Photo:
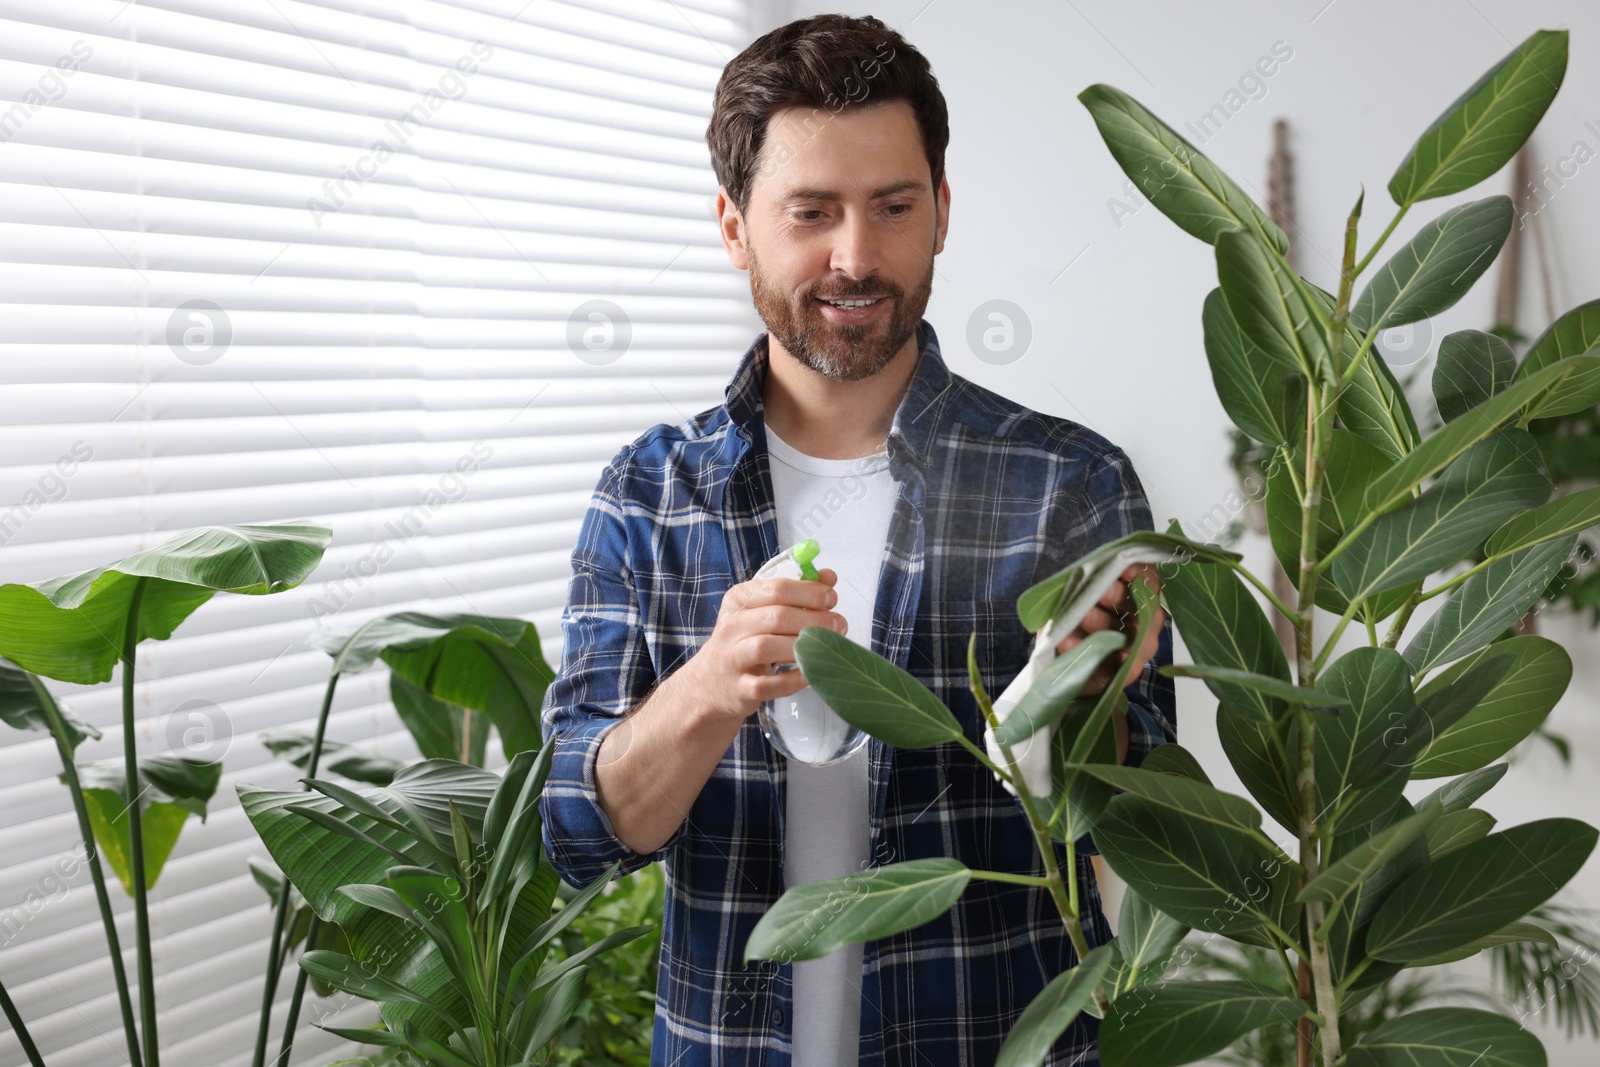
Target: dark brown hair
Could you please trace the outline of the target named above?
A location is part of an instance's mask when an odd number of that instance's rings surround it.
[[[724,67],[715,91],[712,115],[706,136],[716,176],[742,214],[746,211],[771,114],[792,106],[812,109],[807,125],[820,125],[842,110],[859,110],[892,100],[908,101],[918,122],[935,192],[944,178],[944,157],[949,138],[947,106],[926,58],[877,17],[822,14],[788,23],[758,38]],[[771,166],[784,162],[774,154],[764,165]]]

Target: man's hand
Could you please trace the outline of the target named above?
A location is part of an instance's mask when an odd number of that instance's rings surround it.
[[[1085,616],[1077,628],[1057,645],[1056,653],[1066,652],[1095,632],[1112,629],[1123,634],[1129,642],[1134,638],[1138,622],[1136,606],[1129,586],[1136,576],[1143,576],[1149,583],[1152,590],[1159,594],[1159,577],[1155,567],[1148,563],[1136,563],[1129,566]],[[1141,647],[1137,649],[1125,647],[1106,659],[1080,690],[1080,695],[1090,696],[1102,693],[1116,671],[1131,653],[1136,656],[1128,677],[1137,677],[1145,665],[1156,653],[1165,616],[1162,608],[1157,604],[1154,619]]]

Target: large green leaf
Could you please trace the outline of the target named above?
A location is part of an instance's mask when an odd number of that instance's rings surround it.
[[[1551,489],[1536,443],[1526,431],[1508,428],[1469,448],[1419,497],[1379,517],[1331,561],[1329,575],[1348,599],[1360,599],[1422,578],[1466,556],[1512,514],[1545,501]]]
[[[1435,966],[1464,960],[1488,948],[1517,943],[1541,943],[1559,949],[1559,942],[1554,935],[1533,923],[1513,922],[1493,933],[1452,951],[1439,954],[1412,964],[1417,967]]]
[[[1572,308],[1560,316],[1529,347],[1517,369],[1517,376],[1525,376],[1561,359],[1600,352],[1600,298]]]
[[[1405,205],[1462,191],[1490,176],[1513,157],[1540,121],[1561,85],[1567,65],[1568,31],[1539,30],[1528,37],[1456,99],[1422,134],[1387,186],[1396,204]]]
[[[1265,722],[1234,710],[1227,701],[1221,701],[1217,710],[1217,726],[1220,745],[1241,781],[1263,810],[1290,832],[1298,832],[1299,808],[1294,782],[1294,767],[1279,731],[1287,729],[1287,723]]]
[[[1427,865],[1430,855],[1423,839],[1411,838],[1405,846],[1357,883],[1332,919],[1327,942],[1335,979],[1340,980],[1365,961],[1365,970],[1352,986],[1357,989],[1381,983],[1402,969],[1402,965],[1368,959],[1365,952],[1367,937],[1374,916],[1400,883]],[[1395,800],[1391,809],[1366,826],[1336,832],[1331,847],[1323,859],[1328,866],[1339,864],[1344,857],[1362,848],[1371,838],[1412,817],[1416,810],[1402,797]]]
[[[1275,677],[1227,667],[1192,664],[1178,664],[1160,668],[1158,673],[1174,677],[1190,677],[1242,687],[1287,702],[1296,702],[1322,710],[1336,710],[1347,703],[1344,698],[1313,686],[1303,686]]]
[[[1069,758],[1083,732],[1088,729],[1098,700],[1094,696],[1072,701],[1051,737],[1051,760],[1052,788],[1046,804],[1051,813],[1049,831],[1055,839],[1068,843],[1075,842],[1086,833],[1091,833],[1114,792],[1113,787],[1082,771]],[[1118,757],[1115,733],[1109,721],[1104,721],[1083,760],[1104,764],[1115,764]],[[1122,713],[1126,713],[1126,695],[1119,694]]]
[[[1412,778],[1423,779],[1459,774],[1484,767],[1506,753],[1541,724],[1563,694],[1572,676],[1573,662],[1564,647],[1538,635],[1521,635],[1497,642],[1448,667],[1419,691],[1419,699],[1429,698],[1491,655],[1510,655],[1513,660],[1507,672],[1472,709],[1447,728],[1438,731],[1412,767]]]
[[[1315,379],[1319,369],[1328,365],[1331,358],[1321,318],[1296,285],[1293,273],[1252,235],[1242,229],[1219,232],[1215,240],[1217,272],[1221,290],[1241,334],[1284,369]]]
[[[1280,253],[1288,252],[1287,236],[1234,182],[1184,138],[1124,92],[1106,84],[1096,82],[1077,95],[1089,111],[1114,158],[1152,204],[1185,231],[1210,244],[1229,228],[1247,228]]]
[[[1546,1054],[1539,1040],[1514,1020],[1482,1010],[1451,1007],[1427,1009],[1391,1018],[1362,1037],[1349,1051],[1345,1060],[1349,1067],[1547,1067]]]
[[[1512,517],[1493,533],[1484,546],[1487,556],[1506,555],[1537,544],[1561,539],[1600,524],[1600,486],[1564,495]]]
[[[1412,717],[1416,708],[1408,671],[1401,655],[1389,648],[1358,647],[1333,660],[1319,680],[1324,687],[1349,699],[1351,705],[1335,715],[1317,716],[1313,744],[1316,757],[1316,797],[1323,819],[1336,818],[1341,829],[1355,829],[1392,810],[1407,781],[1406,762],[1395,756],[1392,731]],[[1289,737],[1298,745],[1299,728],[1292,725]]]
[[[205,819],[208,804],[221,780],[221,762],[208,763],[171,755],[147,755],[137,758],[138,780],[136,795],[142,835],[146,890],[154,886],[190,814]],[[77,770],[91,825],[101,855],[110,863],[125,891],[133,893],[132,857],[130,817],[134,806],[131,801],[122,757],[77,764]]]
[[[1179,921],[1206,932],[1233,935],[1259,929],[1265,922],[1278,922],[1295,890],[1295,864],[1255,832],[1175,809],[1139,796],[1125,793],[1113,797],[1095,827],[1095,842],[1110,867],[1135,891]],[[1183,780],[1158,774],[1175,782]]]
[[[1419,690],[1414,711],[1392,730],[1391,759],[1410,768],[1436,737],[1446,732],[1483,702],[1512,666],[1512,656],[1491,649],[1489,655],[1468,665],[1460,672],[1436,686]]]
[[[811,686],[840,718],[885,743],[901,749],[916,749],[953,741],[962,736],[962,728],[948,708],[934,694],[902,668],[847,637],[823,626],[806,626],[798,635],[794,644],[796,661]]]
[[[1597,830],[1575,819],[1551,818],[1512,827],[1444,855],[1400,884],[1374,917],[1366,947],[1373,957],[1404,963],[1447,951],[1485,936],[1518,919],[1549,898],[1579,870],[1595,846]]]
[[[522,944],[548,918],[559,880],[539,849],[537,804],[533,807],[517,843],[502,845],[502,836],[510,841],[505,814],[487,819],[492,831],[485,832],[486,813],[502,782],[500,775],[449,761],[427,760],[405,768],[387,788],[364,790],[356,796],[391,820],[383,823],[319,792],[267,790],[241,783],[237,787],[243,809],[275,861],[324,921],[336,922],[345,930],[353,956],[365,971],[399,983],[442,1004],[456,1019],[466,1016],[467,995],[431,941],[417,926],[352,900],[339,889],[350,884],[383,885],[397,860],[390,848],[416,865],[429,865],[436,857],[413,834],[391,823],[415,816],[435,835],[448,841],[452,834],[451,804],[456,808],[474,840],[493,844],[492,855],[522,861],[528,878],[512,909],[506,944]],[[399,1031],[418,1009],[403,1002],[384,1002],[380,1009],[391,1030]],[[298,814],[302,810],[317,812],[367,837],[365,842]],[[442,1036],[441,1024],[426,1017],[416,1017],[417,1024],[434,1036]]]
[[[1432,389],[1442,422],[1448,422],[1488,399],[1509,384],[1514,376],[1517,364],[1516,356],[1508,342],[1496,335],[1476,330],[1467,329],[1448,334],[1441,340],[1432,380]]]
[[[1336,414],[1340,424],[1392,458],[1399,458],[1415,448],[1420,436],[1413,412],[1401,386],[1384,360],[1375,358],[1371,352],[1354,367],[1348,385],[1341,391],[1336,407]],[[1319,287],[1307,282],[1308,290],[1325,315],[1331,317],[1337,298]],[[1348,368],[1363,339],[1347,322],[1343,364]]]
[[[1129,561],[1164,562],[1172,559],[1206,561],[1222,564],[1241,561],[1240,553],[1184,537],[1175,523],[1169,531],[1138,530],[1098,546],[1023,591],[1017,599],[1017,613],[1026,629],[1037,633],[1065,612],[1073,601],[1088,595],[1093,602],[1110,583],[1100,584],[1097,575],[1104,570],[1119,575]]]
[[[1576,534],[1561,540],[1535,545],[1494,561],[1461,584],[1426,622],[1407,645],[1404,654],[1414,674],[1419,674],[1485,646],[1525,613],[1540,597],[1573,550]]]
[[[1239,428],[1254,439],[1270,445],[1294,444],[1304,437],[1306,390],[1305,378],[1277,363],[1240,332],[1220,288],[1214,288],[1205,298],[1202,317],[1205,349],[1216,393],[1228,415]]]
[[[1239,980],[1166,982],[1115,1002],[1099,1030],[1100,1058],[1105,1067],[1175,1067],[1202,1059],[1226,1048],[1245,1035],[1272,1023],[1293,1024],[1307,1009],[1297,998],[1266,995],[1258,986]]]
[[[330,771],[352,780],[378,785],[388,785],[406,764],[391,758],[367,752],[344,742],[323,738],[318,771]],[[308,770],[315,741],[314,735],[301,730],[282,729],[261,733],[259,740],[275,757],[282,759],[303,770]]]
[[[1418,802],[1418,808],[1432,804],[1440,805],[1447,814],[1466,810],[1501,780],[1509,769],[1509,764],[1499,763],[1461,776],[1439,787]]]
[[[1437,315],[1455,304],[1491,265],[1510,232],[1515,210],[1509,197],[1497,195],[1451,209],[1427,224],[1377,271],[1350,309],[1349,322],[1358,333],[1395,327]]]
[[[1104,975],[1114,953],[1110,944],[1093,949],[1077,966],[1056,976],[1027,1007],[1011,1029],[995,1062],[995,1067],[1040,1067],[1048,1056],[1054,1043],[1089,1002],[1096,985]]]
[[[1056,656],[1039,676],[995,732],[995,743],[1006,746],[1019,744],[1042,728],[1057,721],[1106,656],[1124,645],[1127,641],[1120,632],[1108,629],[1095,632],[1067,651]]]
[[[1176,567],[1166,576],[1162,590],[1164,600],[1194,660],[1204,666],[1229,668],[1290,681],[1288,665],[1282,646],[1261,608],[1234,570],[1224,565],[1193,560]],[[1288,711],[1286,703],[1257,689],[1217,680],[1207,686],[1237,712],[1263,722],[1274,720]]]
[[[743,958],[789,961],[821,958],[843,945],[887,936],[917,927],[944,913],[957,901],[971,877],[971,872],[957,860],[947,857],[935,857],[873,867],[839,878],[809,882],[789,888],[760,919],[744,947]]]
[[[1445,813],[1440,806],[1428,806],[1378,832],[1331,863],[1303,888],[1297,896],[1297,901],[1320,901],[1336,909],[1365,880],[1375,875],[1379,869],[1402,853]]]
[[[1115,764],[1086,764],[1068,765],[1073,769],[1090,775],[1122,791],[1173,811],[1229,829],[1257,830],[1261,823],[1260,812],[1245,799],[1219,790],[1210,784],[1175,775]]]
[[[544,658],[535,626],[523,619],[460,613],[438,615],[407,611],[368,620],[353,628],[316,630],[307,643],[332,655],[334,672],[353,673],[371,668],[380,657],[392,670],[440,701],[487,714],[498,730],[506,758],[540,746],[539,715],[545,692],[555,674]]]
[[[1455,849],[1486,837],[1498,820],[1487,812],[1480,809],[1469,808],[1465,810],[1444,813],[1427,833],[1427,847],[1430,860],[1435,859]]]
[[[0,585],[0,653],[35,674],[84,685],[108,681],[123,651],[121,645],[135,588],[143,581],[137,640],[166,639],[195,610],[219,591],[254,595],[276,593],[300,584],[315,569],[332,535],[326,527],[308,525],[210,526],[190,531],[112,564],[39,583]]]
[[[1113,999],[1138,986],[1159,980],[1173,951],[1190,929],[1156,907],[1134,890],[1124,888],[1114,942],[1116,956],[1107,978]]]
[[[26,731],[52,732],[46,701],[51,703],[60,716],[70,750],[75,750],[87,738],[101,738],[101,731],[81,719],[46,690],[41,682],[36,683],[28,672],[0,657],[0,721],[11,728]]]
[[[482,713],[437,699],[399,673],[390,672],[390,696],[399,717],[417,744],[423,758],[452,759],[475,766],[484,766],[491,721]]]

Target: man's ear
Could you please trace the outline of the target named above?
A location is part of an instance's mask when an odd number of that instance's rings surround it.
[[[716,207],[718,231],[732,265],[738,270],[748,270],[748,258],[746,252],[746,230],[743,217],[723,186],[719,186],[716,198]]]
[[[934,255],[940,254],[943,250],[949,223],[950,192],[947,174],[941,181],[936,197],[936,238],[934,250]]]

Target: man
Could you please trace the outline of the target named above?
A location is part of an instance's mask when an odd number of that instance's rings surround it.
[[[1019,673],[1034,640],[1014,611],[1019,592],[1101,543],[1152,524],[1149,508],[1126,454],[1083,425],[1031,411],[948,370],[925,311],[949,219],[946,106],[924,58],[877,19],[824,15],[792,23],[757,40],[725,69],[707,136],[719,180],[719,230],[733,265],[749,271],[754,302],[768,328],[746,351],[720,405],[675,426],[657,425],[620,451],[602,474],[573,553],[561,670],[547,694],[542,725],[554,757],[543,803],[546,845],[558,871],[580,886],[616,862],[626,872],[660,860],[668,877],[652,1063],[679,1065],[990,1064],[1021,1010],[1076,957],[1048,893],[1034,886],[975,880],[950,912],[917,928],[804,963],[742,962],[748,933],[788,885],[925,856],[954,856],[975,867],[1038,875],[1044,871],[1019,803],[960,745],[901,752],[873,740],[855,756],[820,768],[785,759],[761,733],[757,707],[806,686],[802,672],[774,673],[806,625],[832,626],[897,663],[940,696],[979,745],[983,727],[966,677],[969,635],[991,696]],[[1174,738],[1172,684],[1155,672],[1172,654],[1165,616],[1135,657],[1127,718],[1116,716],[1119,758],[1136,765],[1153,746]],[[750,575],[802,536],[818,537],[820,581]],[[1129,570],[1058,652],[1111,625],[1131,634]],[[1094,1021],[1083,1015],[1055,1045],[1050,1064],[1094,1063]],[[1110,937],[1089,863],[1078,865],[1086,937],[1093,946]],[[1119,661],[1109,658],[1085,691],[1101,692]]]

